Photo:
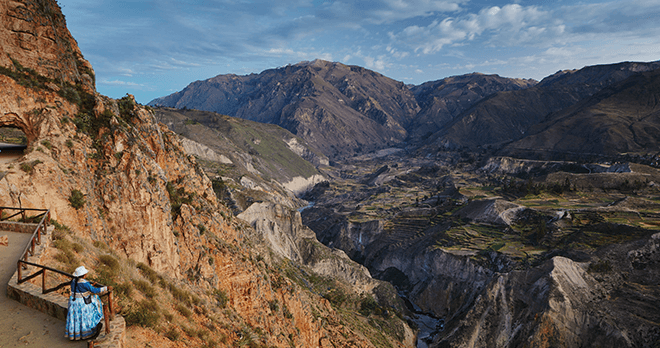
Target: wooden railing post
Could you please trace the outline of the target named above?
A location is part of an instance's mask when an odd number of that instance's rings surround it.
[[[111,290],[108,294],[108,304],[110,315],[110,320],[113,320],[114,318],[114,312],[112,291]]]
[[[35,250],[35,240],[33,239],[31,239],[31,248],[30,253],[32,257],[35,253],[34,248]]]
[[[23,222],[26,222],[26,212],[25,210],[21,210],[21,214],[22,216]]]
[[[103,305],[103,310],[105,326],[105,331],[107,335],[110,331],[109,325],[108,310],[108,306],[104,304]]]
[[[46,269],[44,268],[42,268],[43,273],[42,274],[42,294],[45,294],[46,292],[46,280],[47,276],[46,273]]]
[[[38,230],[37,233],[37,244],[40,245],[41,245],[41,233],[42,231],[41,226],[38,226],[37,229]]]
[[[19,259],[17,263],[17,283],[19,283],[22,278],[22,274],[21,259]]]

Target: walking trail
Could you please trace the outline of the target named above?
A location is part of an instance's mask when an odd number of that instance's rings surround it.
[[[80,342],[73,342],[64,337],[65,322],[23,305],[7,297],[7,283],[16,270],[16,264],[31,235],[27,234],[0,231],[0,236],[7,235],[9,240],[9,246],[0,246],[0,348],[15,347],[46,347],[50,348],[71,347],[87,347],[86,341]]]

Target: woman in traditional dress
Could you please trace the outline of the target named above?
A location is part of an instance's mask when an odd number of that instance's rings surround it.
[[[66,322],[66,336],[71,340],[83,340],[97,337],[101,329],[103,316],[102,304],[99,298],[96,294],[107,291],[112,289],[112,287],[96,287],[84,279],[88,271],[84,266],[80,266],[73,273],[74,278],[71,284],[71,295],[69,299],[67,319]]]

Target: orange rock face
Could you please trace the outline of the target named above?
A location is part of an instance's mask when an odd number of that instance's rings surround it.
[[[259,260],[247,232],[251,228],[232,216],[229,210],[217,200],[210,181],[193,157],[186,155],[177,135],[155,121],[153,113],[147,108],[137,105],[131,95],[115,101],[94,92],[92,67],[83,58],[75,42],[66,28],[64,18],[55,0],[0,1],[0,125],[20,128],[27,136],[28,146],[23,156],[16,161],[0,165],[0,202],[5,206],[49,208],[53,219],[69,227],[75,238],[104,243],[118,257],[147,264],[170,280],[206,299],[213,290],[220,289],[228,295],[227,309],[222,313],[195,313],[192,318],[201,325],[219,317],[228,323],[240,322],[260,332],[267,346],[327,347],[334,346],[370,347],[375,346],[369,339],[347,327],[327,301],[284,277],[274,259]],[[228,344],[242,340],[235,323],[218,329]],[[174,343],[161,335],[151,342],[161,342],[165,346],[199,346],[199,341],[192,338]],[[391,346],[405,346],[395,340]],[[268,255],[268,250],[261,250],[260,255]]]
[[[66,27],[65,19],[56,1],[36,0],[25,0],[17,1],[9,0],[0,2],[0,66],[7,68],[13,68],[14,64],[12,60],[26,68],[32,69],[39,74],[51,79],[72,84],[81,83],[89,93],[95,89],[93,79],[94,74],[91,64],[84,59],[75,41]]]

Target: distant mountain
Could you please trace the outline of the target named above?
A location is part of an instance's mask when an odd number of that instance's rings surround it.
[[[577,157],[588,155],[613,155],[630,152],[660,152],[660,69],[633,75],[600,91],[589,98],[571,107],[550,115],[542,122],[530,128],[530,135],[507,146],[504,150],[507,154],[551,158],[563,157],[570,155]]]
[[[562,71],[546,78],[535,86],[524,90],[501,92],[492,95],[466,110],[432,137],[438,143],[447,146],[485,147],[489,146],[500,147],[528,136],[531,130],[539,124],[545,122],[551,113],[558,113],[585,100],[605,88],[622,81],[638,73],[651,71],[660,67],[660,62],[644,63],[625,62],[617,64],[593,66],[574,71]],[[572,148],[583,141],[575,141],[565,145]],[[614,143],[604,146],[614,148]],[[614,137],[610,141],[620,141]],[[528,142],[529,147],[536,142]]]
[[[497,75],[486,75],[478,73],[449,77],[444,79],[425,83],[411,88],[421,109],[414,119],[409,129],[410,136],[415,139],[433,134],[450,122],[464,111],[486,97],[498,92],[525,89],[537,85],[537,81],[530,79],[520,79],[504,78]]]
[[[418,145],[431,152],[438,148],[483,148],[505,149],[505,153],[537,157],[550,151],[563,153],[580,145],[580,151],[604,155],[620,150],[649,148],[655,141],[652,132],[616,132],[617,136],[596,136],[595,130],[607,131],[595,120],[581,122],[590,132],[574,132],[578,124],[572,124],[564,137],[560,128],[552,129],[567,124],[557,121],[571,114],[587,117],[592,112],[577,110],[597,102],[592,96],[633,76],[660,68],[660,62],[643,63],[631,62],[592,66],[577,70],[560,71],[540,81],[504,78],[496,75],[472,74],[451,77],[414,86],[408,86],[362,67],[316,60],[245,76],[223,75],[192,83],[180,92],[154,100],[149,104],[181,108],[208,110],[259,122],[275,124],[288,130],[331,159],[339,159],[389,147]],[[631,123],[610,112],[609,121],[622,125]],[[629,83],[645,83],[634,79]]]
[[[404,84],[364,68],[319,60],[315,60],[246,76],[222,75],[203,81],[193,82],[182,91],[151,101],[150,105],[206,110],[259,122],[276,124],[290,131],[327,155],[333,157],[343,157],[397,145],[409,136],[406,129],[420,109],[413,94]]]

